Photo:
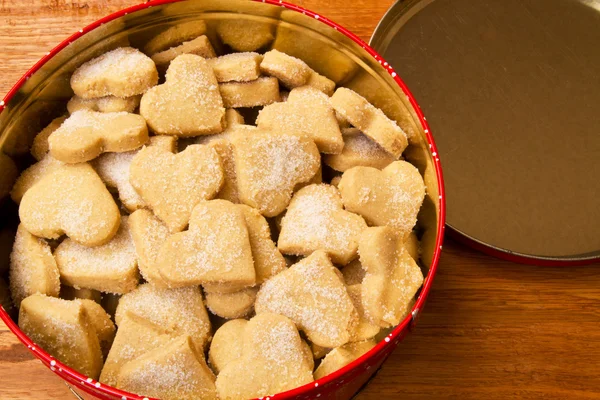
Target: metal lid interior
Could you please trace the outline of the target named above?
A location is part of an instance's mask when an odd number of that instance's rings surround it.
[[[388,12],[374,33],[370,44],[387,58],[405,81],[428,117],[444,165],[449,227],[480,248],[506,258],[540,264],[562,264],[587,262],[600,258],[600,209],[597,205],[600,192],[600,114],[597,107],[600,102],[600,50],[600,2],[581,0],[411,0],[397,2]]]

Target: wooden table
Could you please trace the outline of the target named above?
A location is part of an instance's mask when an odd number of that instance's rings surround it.
[[[448,240],[430,298],[415,333],[405,340],[357,399],[540,399],[600,399],[600,265],[571,268],[539,268],[516,265],[485,256]],[[139,2],[135,0],[0,0],[0,68],[0,92],[2,96],[30,66],[67,35],[106,14]],[[0,325],[0,399],[70,399],[74,398],[60,379],[35,360],[4,325]],[[352,30],[366,41],[392,0],[327,1],[299,0],[299,4],[329,17]]]

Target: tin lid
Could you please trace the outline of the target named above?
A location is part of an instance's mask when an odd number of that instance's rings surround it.
[[[501,257],[532,264],[579,264],[600,258],[600,0],[399,0],[387,13],[375,31],[371,43],[394,67],[413,93],[428,119],[442,159],[447,195],[447,225],[476,247]]]

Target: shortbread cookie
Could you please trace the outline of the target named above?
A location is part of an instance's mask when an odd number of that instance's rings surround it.
[[[145,120],[141,116],[124,112],[114,113],[103,113],[91,111],[78,111],[73,114],[55,131],[48,138],[50,153],[54,159],[67,163],[78,163],[91,160],[105,152],[123,152],[137,149],[148,142],[148,132]]]
[[[346,285],[350,286],[360,284],[363,280],[366,272],[362,266],[359,259],[356,259],[341,269],[341,272],[344,278]]]
[[[217,400],[215,385],[215,376],[205,363],[203,354],[197,350],[189,336],[181,336],[165,346],[149,352],[123,365],[118,375],[117,388],[146,396],[168,400]]]
[[[84,288],[79,288],[79,289],[63,284],[60,288],[60,292],[59,297],[63,299],[68,300],[85,299],[94,301],[100,305],[102,298],[102,293],[96,290]]]
[[[293,320],[301,330],[305,332],[310,341],[324,347],[335,347],[340,346],[348,342],[358,321],[357,313],[336,268],[332,264],[324,251],[316,251],[311,255],[264,283],[258,293],[255,308],[257,314],[268,312],[278,313],[286,316]]]
[[[61,279],[65,284],[79,288],[86,288],[106,292],[120,294],[128,293],[137,287],[139,280],[135,247],[129,229],[126,217],[122,217],[120,227],[115,236],[108,243],[95,247],[87,247],[77,243],[71,239],[67,238],[56,248],[54,254],[60,273]]]
[[[119,327],[127,312],[131,312],[160,326],[172,335],[187,335],[191,336],[199,350],[203,350],[205,345],[209,342],[211,331],[210,321],[204,305],[202,295],[198,287],[171,289],[161,289],[148,284],[143,284],[133,291],[121,297],[115,316],[115,321]]]
[[[236,283],[251,287],[255,282],[255,271],[249,239],[248,231],[243,213],[239,207],[225,200],[214,200],[200,203],[193,210],[188,230],[169,237],[161,247],[157,257],[157,264],[162,277],[171,287],[190,286],[206,283]]]
[[[347,129],[352,127],[349,121],[343,116],[339,113],[340,112],[335,111],[336,119],[337,120],[341,130]]]
[[[81,373],[93,379],[97,379],[101,370],[103,362],[102,353],[96,331],[84,306],[81,302],[64,300],[37,294],[28,297],[22,301],[19,314],[19,326],[30,339],[57,359]]]
[[[10,192],[16,180],[19,175],[19,170],[16,165],[12,158],[0,152],[0,170],[3,172],[0,175],[0,200],[7,196]]]
[[[166,287],[167,285],[160,274],[158,266],[156,262],[156,258],[161,247],[169,236],[169,231],[166,225],[150,211],[145,209],[141,209],[134,212],[129,216],[128,221],[130,231],[137,255],[138,266],[141,274],[144,279],[155,286]]]
[[[391,227],[372,227],[364,231],[361,237],[359,245],[360,259],[366,273],[362,283],[361,297],[365,315],[370,321],[382,327],[389,327],[397,325],[410,311],[409,306],[417,291],[423,283],[423,275],[419,267],[405,249],[402,241]]]
[[[264,74],[275,77],[286,87],[290,89],[305,85],[314,71],[303,61],[297,58],[286,54],[275,49],[273,49],[265,53],[264,57],[260,65],[260,69]]]
[[[273,41],[274,37],[273,32],[273,24],[236,18],[218,21],[217,32],[222,41],[236,51],[241,52],[250,52],[258,50],[266,46]]]
[[[133,159],[139,151],[130,151],[132,152],[114,153],[105,153],[92,161],[92,165],[106,185],[109,187],[117,188],[120,200],[127,210],[131,212],[146,206],[146,204],[130,182],[130,166]],[[169,152],[174,153],[176,149],[177,137],[162,135],[150,137],[149,146],[155,146]]]
[[[378,169],[382,169],[395,161],[394,157],[366,135],[362,134],[358,129],[352,128],[348,128],[342,131],[344,143],[343,149],[340,154],[328,154],[323,157],[323,162],[334,170],[342,172],[357,166],[370,167]]]
[[[310,75],[306,85],[314,88],[322,92],[328,96],[332,96],[334,92],[336,86],[335,82],[324,76],[317,73],[313,71]]]
[[[271,237],[269,225],[265,218],[254,208],[244,205],[236,205],[243,213],[248,232],[256,276],[256,284],[259,285],[286,268],[286,264],[285,260],[277,248]],[[240,284],[233,284],[229,283],[221,284],[209,284],[202,285],[206,292],[210,292],[232,294],[244,289]]]
[[[215,150],[207,146],[199,145],[190,145],[182,153],[174,154],[158,147],[147,147],[142,149],[133,159],[130,166],[130,182],[145,202],[153,211],[169,228],[171,232],[177,232],[183,230],[188,224],[193,208],[201,201],[213,198],[219,190],[223,181],[223,171],[219,157]]]
[[[317,172],[313,177],[312,179],[307,182],[298,183],[295,187],[294,189],[294,193],[307,186],[315,184],[319,184],[323,183],[323,176],[322,166],[320,166]]]
[[[206,306],[210,312],[220,317],[227,319],[243,318],[251,313],[256,299],[256,295],[258,291],[258,287],[251,287],[234,293],[228,293],[206,292]]]
[[[92,300],[86,299],[76,299],[75,302],[80,302],[85,309],[94,328],[99,341],[100,347],[104,357],[106,357],[113,343],[116,330],[115,326],[111,319],[110,315],[104,310],[100,304]]]
[[[416,224],[417,216],[425,195],[425,186],[423,180],[416,167],[405,161],[396,161],[380,171],[370,167],[355,167],[348,170],[344,173],[338,186],[346,209],[363,216],[369,225],[382,226],[386,225],[395,229],[398,234],[405,240]]]
[[[261,129],[269,130],[275,132],[283,132],[307,137],[313,139],[320,152],[334,154],[340,154],[344,146],[344,141],[327,96],[310,86],[291,90],[287,102],[269,105],[260,111],[257,121],[257,126]]]
[[[67,109],[70,114],[83,110],[107,113],[116,112],[125,112],[132,113],[136,110],[140,103],[141,95],[137,95],[132,97],[122,98],[113,96],[109,96],[98,98],[85,99],[78,96],[72,97],[67,104]]]
[[[231,362],[238,359],[242,356],[243,346],[244,331],[248,321],[243,319],[235,319],[227,322],[217,329],[211,342],[209,353],[209,361],[210,365],[217,375]]]
[[[108,242],[117,232],[120,222],[120,215],[119,210],[112,197],[97,174],[88,163],[65,165],[46,175],[30,189],[24,195],[19,208],[19,216],[24,227],[35,236],[51,239],[55,239],[65,234],[75,241],[86,246],[97,246]]]
[[[255,80],[260,77],[260,66],[263,56],[257,53],[249,52],[247,53],[233,53],[209,60],[209,63],[212,67],[218,82],[220,83],[233,81],[240,82],[246,82]]]
[[[310,181],[320,167],[320,156],[317,148],[313,141],[307,138],[291,135],[262,132],[258,132],[248,136],[237,136],[233,138],[236,173],[240,198],[246,204],[258,209],[262,214],[268,217],[276,216],[285,210],[291,198],[294,187],[299,183]]]
[[[188,21],[169,27],[158,34],[147,42],[144,47],[144,53],[151,55],[155,54],[181,44],[182,43],[199,37],[206,32],[206,23],[202,20],[196,20],[194,21]]]
[[[320,346],[313,343],[310,343],[310,348],[314,359],[317,360],[321,359],[327,355],[327,354],[333,349]]]
[[[331,185],[322,184],[308,186],[295,193],[282,220],[278,243],[279,250],[284,254],[309,255],[317,250],[324,250],[336,264],[345,265],[357,257],[358,243],[361,233],[368,227],[361,216],[344,210],[339,190]]]
[[[372,139],[393,156],[399,158],[408,144],[408,140],[406,135],[396,122],[389,119],[380,109],[376,108],[360,95],[349,89],[342,87],[338,88],[330,100],[334,109],[346,119],[355,127],[359,129],[366,135]]]
[[[166,70],[171,61],[183,54],[192,54],[200,56],[206,59],[217,57],[215,51],[208,38],[204,35],[203,35],[189,41],[184,42],[180,45],[155,54],[151,57],[159,69],[163,71]]]
[[[418,239],[417,236],[414,231],[411,231],[411,232],[406,240],[404,245],[406,250],[411,257],[417,262],[419,261],[420,255],[420,244]]]
[[[62,116],[55,119],[41,131],[36,135],[33,141],[31,148],[31,153],[37,161],[41,161],[46,155],[49,151],[49,147],[48,140],[49,136],[57,129],[58,129],[67,118],[66,116]]]
[[[111,386],[116,386],[118,374],[124,364],[142,355],[163,347],[172,341],[174,337],[168,334],[166,330],[148,320],[131,313],[127,313],[121,321],[117,332],[103,367],[99,380],[101,382]]]
[[[351,298],[359,316],[359,322],[351,336],[350,342],[357,342],[375,337],[381,329],[379,325],[370,321],[365,314],[364,308],[362,304],[362,284],[356,284],[354,285],[347,286],[347,291]]]
[[[314,373],[314,379],[320,379],[342,368],[363,355],[373,348],[377,343],[373,340],[365,340],[365,341],[350,343],[334,349],[326,355],[319,366]]]
[[[230,399],[234,400],[261,397],[282,392],[313,381],[311,366],[305,354],[305,347],[293,321],[281,315],[266,313],[252,318],[247,324],[244,330],[242,357],[230,362],[220,371],[216,382],[217,390],[221,400]]]
[[[29,233],[22,224],[18,227],[10,258],[9,280],[12,298],[16,306],[19,307],[23,299],[35,293],[39,293],[55,297],[59,296],[60,286],[60,279],[58,267],[52,254],[50,247],[45,240],[36,237]]]
[[[219,88],[225,107],[230,108],[252,107],[263,106],[280,101],[279,92],[279,85],[276,78],[268,77],[262,77],[249,82],[228,82],[219,84]]]
[[[190,54],[183,54],[174,59],[171,63],[166,74],[166,82],[147,91],[142,98],[140,106],[140,113],[146,120],[150,128],[157,134],[168,134],[184,137],[188,137],[222,132],[222,122],[225,112],[217,81],[210,65],[205,59],[199,56]]]
[[[15,182],[11,192],[11,197],[15,203],[19,204],[21,201],[24,195],[29,189],[46,175],[60,168],[64,164],[48,155],[46,155],[42,160],[32,165],[21,173]]]
[[[154,62],[148,57],[138,50],[130,47],[124,47],[115,49],[85,63],[74,72],[71,78],[71,86],[76,95],[85,99],[112,96],[124,98],[142,94],[158,83],[158,73]]]

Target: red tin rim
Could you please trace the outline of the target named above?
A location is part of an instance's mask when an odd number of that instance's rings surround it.
[[[278,0],[251,0],[283,7],[307,15],[339,31],[359,45],[385,68],[408,98],[420,121],[433,156],[435,171],[438,182],[439,204],[439,217],[435,248],[432,263],[418,298],[409,315],[372,349],[356,360],[329,375],[305,385],[274,395],[268,396],[286,399],[309,392],[313,389],[327,384],[336,380],[390,346],[396,346],[403,337],[402,333],[413,325],[428,296],[437,270],[444,237],[446,212],[444,184],[439,155],[427,121],[413,95],[388,62],[359,37],[331,20],[305,8]],[[25,335],[10,317],[4,308],[0,305],[0,317],[8,327],[27,348],[45,365],[62,378],[74,384],[86,392],[102,399],[101,392],[114,396],[120,396],[124,400],[130,399],[143,400],[148,398],[123,391],[106,385],[87,377],[56,360],[44,350],[36,346],[27,335]],[[9,101],[25,82],[49,60],[72,42],[102,25],[125,15],[154,6],[178,2],[186,0],[151,0],[146,3],[133,6],[114,13],[92,23],[64,40],[44,56],[18,80],[0,103],[0,113]]]

